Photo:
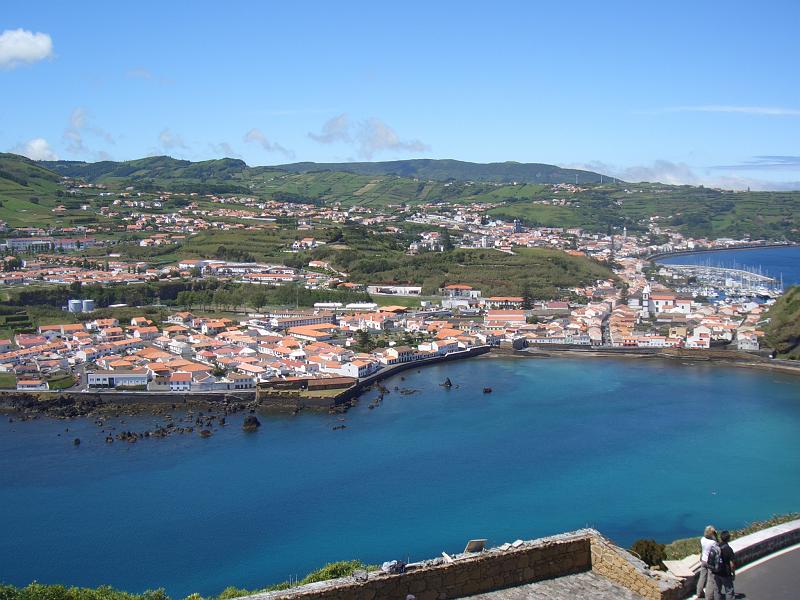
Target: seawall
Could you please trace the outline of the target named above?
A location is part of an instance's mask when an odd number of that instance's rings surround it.
[[[669,252],[652,254],[645,257],[645,260],[651,261],[657,261],[660,259],[678,256],[683,256],[697,254],[721,252],[725,251],[759,249],[781,248],[788,247],[799,247],[800,244],[792,243],[779,243],[777,244],[747,244],[731,246],[723,248],[708,248]]]

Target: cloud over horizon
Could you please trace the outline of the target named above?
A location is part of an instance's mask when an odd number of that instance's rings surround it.
[[[45,160],[58,160],[59,158],[55,151],[51,148],[48,142],[43,138],[34,138],[26,142],[18,144],[9,150],[10,152],[21,155],[36,161]]]
[[[648,165],[638,165],[623,167],[598,161],[565,165],[560,165],[566,168],[589,170],[618,178],[631,183],[644,182],[658,182],[670,185],[692,185],[737,190],[751,189],[765,191],[777,191],[800,190],[800,181],[786,182],[772,181],[740,176],[722,176],[707,172],[699,175],[696,169],[683,162],[674,162],[666,160],[656,160]]]
[[[749,161],[745,161],[741,163],[733,165],[717,165],[711,168],[722,170],[800,170],[800,156],[774,155],[760,155],[754,157]]]
[[[246,143],[254,143],[260,145],[262,149],[268,152],[273,153],[277,152],[289,158],[293,158],[295,156],[293,151],[290,150],[275,142],[271,142],[261,130],[257,128],[252,128],[243,136],[243,141]]]
[[[360,157],[371,160],[376,153],[387,151],[418,153],[430,150],[430,146],[419,140],[402,140],[395,130],[382,120],[373,117],[357,123],[352,123],[346,112],[330,119],[323,124],[319,133],[308,132],[308,136],[313,140],[323,144],[342,143],[351,144],[355,146]]]
[[[162,130],[159,135],[158,138],[159,145],[166,150],[180,149],[187,150],[189,149],[183,139],[179,134],[175,134],[167,127]]]
[[[226,158],[234,158],[241,159],[242,157],[229,143],[225,142],[211,143],[210,146],[215,155],[219,155]]]
[[[77,107],[71,112],[68,127],[64,130],[63,137],[67,144],[67,150],[71,153],[84,155],[89,154],[95,154],[98,158],[102,156],[108,157],[108,153],[103,151],[93,151],[86,145],[83,133],[85,132],[101,139],[108,144],[115,144],[115,139],[111,134],[103,129],[95,126],[89,123],[90,115],[86,109],[82,107]]]
[[[50,35],[39,32],[35,33],[20,28],[13,30],[4,30],[0,35],[0,69],[12,69],[25,64],[31,64],[53,56],[53,45]]]

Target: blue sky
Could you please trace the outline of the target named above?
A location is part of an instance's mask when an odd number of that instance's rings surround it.
[[[71,160],[128,159],[161,153],[193,160],[237,155],[253,165],[301,161],[385,160],[424,157],[488,162],[509,160],[587,166],[631,180],[654,180],[756,188],[800,187],[800,79],[796,75],[800,46],[800,2],[499,2],[472,4],[463,2],[343,3],[200,2],[72,3],[5,0],[0,21],[0,149]]]

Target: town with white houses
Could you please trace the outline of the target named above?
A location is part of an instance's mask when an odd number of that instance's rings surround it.
[[[648,258],[661,253],[735,247],[760,241],[692,239],[660,226],[656,217],[651,220],[648,235],[601,235],[576,228],[532,227],[488,217],[489,204],[446,204],[391,207],[387,209],[328,207],[236,197],[206,197],[212,207],[201,209],[192,201],[175,213],[148,212],[170,199],[167,193],[143,201],[127,191],[102,211],[118,218],[117,228],[136,233],[139,246],[176,246],[204,230],[255,229],[274,226],[276,218],[297,218],[297,237],[283,249],[287,256],[325,245],[313,232],[318,223],[361,224],[393,236],[405,222],[429,228],[408,245],[407,253],[442,252],[446,245],[467,248],[491,248],[511,254],[518,248],[552,248],[611,265],[617,278],[563,291],[562,299],[544,300],[520,296],[491,296],[465,282],[453,282],[426,296],[421,285],[382,281],[354,282],[326,260],[310,260],[303,266],[189,257],[158,267],[114,253],[116,243],[102,227],[62,228],[29,227],[7,230],[0,285],[74,285],[126,286],[154,281],[216,278],[223,281],[274,286],[293,285],[315,290],[342,289],[363,291],[380,301],[349,304],[322,301],[312,308],[259,310],[235,318],[176,311],[159,323],[141,316],[122,323],[114,318],[91,319],[94,301],[72,299],[64,309],[81,315],[80,323],[40,325],[35,333],[21,333],[0,341],[0,372],[14,374],[17,390],[47,390],[49,373],[66,372],[75,375],[75,387],[180,392],[254,389],[259,383],[288,378],[326,379],[334,376],[362,379],[396,363],[431,359],[482,346],[618,349],[707,349],[722,345],[742,351],[759,351],[760,324],[767,306],[780,291],[773,288],[760,296],[751,290],[735,289],[731,279],[716,288],[680,285],[686,279],[669,265],[654,264]],[[416,306],[386,306],[392,298],[420,297]],[[104,248],[104,254],[86,257],[83,250]],[[554,186],[554,203],[563,201],[555,195],[569,186]]]

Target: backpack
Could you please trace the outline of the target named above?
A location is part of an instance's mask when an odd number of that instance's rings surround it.
[[[708,554],[707,563],[709,571],[715,574],[721,574],[724,568],[720,545],[715,544],[710,547]]]

